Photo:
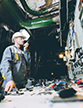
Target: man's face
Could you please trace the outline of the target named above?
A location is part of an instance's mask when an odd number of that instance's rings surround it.
[[[19,45],[23,45],[24,44],[24,40],[23,37],[17,37],[16,39],[15,37],[15,42]]]

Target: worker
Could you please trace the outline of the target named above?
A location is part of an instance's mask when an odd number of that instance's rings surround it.
[[[9,93],[10,92],[18,88],[18,89],[24,87],[27,83],[27,72],[26,70],[29,63],[30,65],[31,60],[29,50],[28,48],[29,44],[27,41],[24,45],[24,39],[27,37],[23,36],[24,35],[20,32],[15,32],[17,33],[14,33],[12,37],[12,41],[14,44],[15,45],[8,46],[5,50],[3,54],[3,55],[0,66],[0,71],[2,75],[3,79],[4,77],[3,87],[5,91]],[[23,50],[21,50],[21,46],[23,45]]]

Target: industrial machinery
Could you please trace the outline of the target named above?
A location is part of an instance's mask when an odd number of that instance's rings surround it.
[[[67,58],[67,60],[66,64],[68,68],[69,78],[72,79],[76,80],[77,79],[83,80],[83,0],[78,0],[76,3],[76,9],[75,7],[74,17],[71,19],[69,27],[69,31],[68,35],[65,49],[65,53]]]

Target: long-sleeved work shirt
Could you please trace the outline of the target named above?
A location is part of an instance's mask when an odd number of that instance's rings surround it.
[[[31,61],[30,54],[28,51],[28,49],[25,51],[23,51],[19,49],[14,45],[10,45],[12,46],[8,46],[5,50],[3,54],[2,60],[0,66],[0,71],[3,77],[4,77],[4,81],[7,82],[11,80],[12,80],[17,84],[26,84],[27,80],[27,76],[26,78],[27,74],[26,67]]]

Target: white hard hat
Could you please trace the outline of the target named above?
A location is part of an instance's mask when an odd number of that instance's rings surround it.
[[[23,34],[21,32],[17,32],[13,34],[12,39],[13,44],[14,42],[14,38],[19,37],[23,37],[25,39],[27,37],[23,36]]]
[[[29,32],[24,29],[21,29],[20,31],[23,35],[23,36],[27,37],[24,39],[27,40],[31,37],[30,36]]]

